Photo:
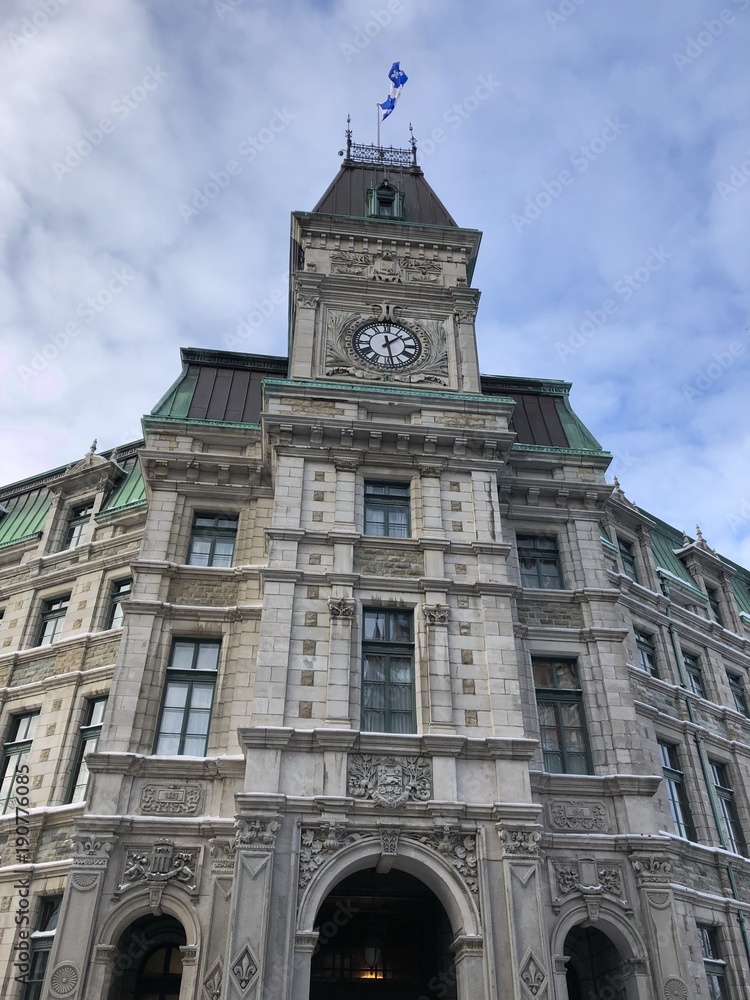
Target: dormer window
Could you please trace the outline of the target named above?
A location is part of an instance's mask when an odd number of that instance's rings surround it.
[[[403,193],[397,190],[386,178],[377,187],[369,189],[367,200],[367,216],[374,218],[395,219],[399,220],[403,218],[403,208],[404,198]]]
[[[67,525],[67,529],[65,539],[62,548],[67,549],[73,548],[77,546],[81,543],[85,530],[88,525],[94,506],[93,501],[71,509]]]

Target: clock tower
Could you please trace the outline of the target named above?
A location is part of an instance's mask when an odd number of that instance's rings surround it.
[[[475,230],[459,228],[426,180],[416,161],[416,148],[401,150],[354,144],[347,132],[347,149],[340,171],[311,213],[293,213],[291,268],[290,378],[299,379],[371,382],[473,393],[480,391],[474,324],[479,292],[469,286],[482,234]]]

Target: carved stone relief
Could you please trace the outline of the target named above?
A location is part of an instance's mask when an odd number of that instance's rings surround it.
[[[240,990],[244,993],[255,980],[258,974],[259,969],[259,965],[248,944],[245,944],[240,952],[231,964],[231,972],[232,976]]]
[[[423,605],[422,608],[427,626],[440,625],[447,625],[449,620],[449,614],[450,610],[447,605]]]
[[[587,831],[608,832],[611,828],[608,812],[606,806],[603,802],[594,800],[554,800],[548,804],[548,811],[550,826],[554,829],[569,831]]]
[[[461,877],[472,893],[478,894],[477,865],[476,836],[464,833],[452,827],[445,825],[434,831],[430,834],[419,838],[421,842],[433,848],[449,862]]]
[[[521,983],[529,995],[534,998],[538,997],[545,991],[547,983],[547,976],[542,965],[531,952],[530,952],[523,963],[520,975]]]
[[[176,849],[173,840],[159,839],[151,846],[134,846],[126,848],[121,882],[117,889],[120,892],[135,884],[143,883],[149,886],[163,886],[170,883],[180,885],[191,891],[195,891],[199,852],[200,848],[196,847]]]
[[[276,833],[279,827],[279,822],[274,818],[262,817],[251,819],[238,819],[235,824],[237,829],[236,844],[237,848],[261,850],[273,850],[275,846]]]
[[[216,838],[209,841],[209,850],[212,860],[212,870],[216,873],[227,873],[232,874],[234,870],[236,850],[236,842],[226,839]]]
[[[329,614],[332,618],[343,619],[350,622],[353,620],[355,611],[355,601],[345,598],[333,598],[328,601]]]
[[[388,251],[367,252],[357,251],[333,251],[330,256],[332,273],[361,277],[370,280],[391,283],[438,283],[442,275],[442,266],[440,262],[410,255],[401,255]]]
[[[655,855],[631,855],[630,859],[639,885],[645,885],[659,883],[664,884],[670,882],[672,870],[672,863],[667,857]]]
[[[356,798],[372,800],[376,806],[384,808],[397,808],[411,801],[421,802],[428,801],[431,796],[431,767],[429,759],[418,757],[379,756],[360,754],[353,754],[348,756],[348,793]]]
[[[529,858],[534,858],[538,856],[538,845],[541,838],[540,834],[536,828],[510,827],[498,825],[498,833],[503,845],[505,856],[511,856]]]
[[[603,862],[590,859],[562,860],[550,862],[550,875],[553,887],[553,906],[572,893],[577,893],[583,895],[589,908],[597,906],[596,897],[607,895],[622,905],[627,906],[624,889],[624,880],[621,864],[614,862]]]
[[[141,792],[141,812],[145,814],[193,815],[199,813],[202,805],[203,793],[201,786],[194,784],[173,784],[151,784],[144,787]]]

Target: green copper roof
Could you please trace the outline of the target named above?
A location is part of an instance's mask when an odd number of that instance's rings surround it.
[[[697,585],[693,577],[674,551],[683,548],[683,538],[679,532],[649,514],[649,518],[656,521],[656,525],[651,531],[651,543],[657,568],[672,580],[689,589],[694,596],[699,596],[703,601],[707,601],[707,597]]]
[[[50,491],[46,488],[40,488],[13,498],[3,502],[3,508],[8,512],[0,516],[0,547],[35,538],[41,533],[52,499]]]
[[[105,502],[101,510],[97,516],[99,517],[120,512],[126,508],[146,503],[145,486],[142,475],[142,471],[137,456],[133,456],[121,463],[126,475]]]

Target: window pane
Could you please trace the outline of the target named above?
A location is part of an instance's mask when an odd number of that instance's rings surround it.
[[[381,612],[365,611],[364,616],[364,638],[367,640],[386,640],[384,614]]]
[[[411,686],[412,678],[412,662],[410,657],[400,657],[392,656],[390,659],[390,678],[392,684],[407,685]]]
[[[367,508],[365,519],[365,534],[385,536],[385,508]]]
[[[210,718],[210,712],[203,710],[191,710],[189,714],[186,730],[186,734],[191,736],[200,735],[204,736],[208,733]]]
[[[192,689],[191,708],[198,709],[210,709],[212,705],[214,689],[214,684],[194,684]]]
[[[363,672],[364,680],[369,683],[374,682],[385,682],[385,657],[368,653],[364,656],[363,667]]]
[[[188,670],[192,668],[193,658],[195,647],[195,643],[191,641],[184,641],[178,640],[173,643],[172,654],[170,664],[171,668]]]
[[[189,565],[208,566],[209,562],[211,547],[211,542],[210,538],[193,537],[192,541],[189,559]]]
[[[210,670],[214,671],[217,669],[220,643],[209,643],[201,642],[198,646],[196,669],[201,670]]]
[[[549,688],[553,686],[552,682],[551,663],[544,661],[535,661],[533,664],[534,682],[536,687]]]
[[[390,507],[388,511],[388,535],[391,537],[407,537],[408,533],[408,510],[405,508],[400,508]]]
[[[180,736],[168,735],[160,735],[157,744],[155,752],[158,755],[179,755]]]
[[[555,664],[556,682],[556,687],[562,689],[577,689],[579,686],[576,669],[573,663],[557,662]]]
[[[390,616],[391,628],[392,633],[390,637],[394,642],[412,642],[412,632],[413,618],[410,612],[401,613],[396,611]]]
[[[165,701],[165,706],[170,707],[184,707],[186,703],[188,690],[189,686],[187,682],[177,682],[173,681],[168,683]]]
[[[161,726],[161,732],[173,734],[181,732],[184,717],[184,713],[182,709],[165,709],[162,715]]]

